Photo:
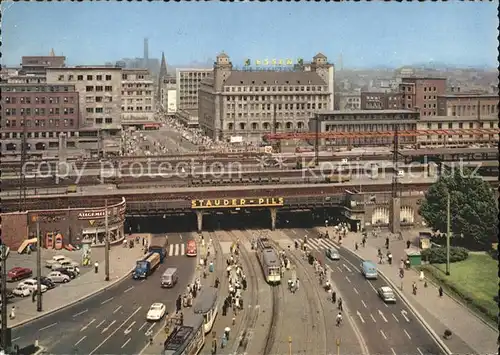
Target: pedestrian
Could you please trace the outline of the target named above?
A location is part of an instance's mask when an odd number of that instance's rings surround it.
[[[442,286],[440,286],[438,292],[439,290],[439,296],[440,298],[443,297],[443,293],[444,293]]]
[[[364,248],[366,244],[366,237],[363,237],[362,240],[362,244]]]
[[[97,274],[98,273],[99,263],[96,261],[94,264],[95,273]]]
[[[335,304],[337,300],[337,296],[335,291],[333,291],[332,294],[332,303],[333,303]]]
[[[176,313],[180,312],[182,307],[182,300],[181,295],[178,295],[178,297],[176,301]]]
[[[407,249],[409,249],[411,245],[411,241],[409,240],[408,239],[406,243]]]
[[[11,319],[15,319],[16,315],[15,314],[16,308],[14,305],[11,310],[11,312],[9,318]]]
[[[413,282],[412,287],[414,296],[415,295],[417,295],[417,287],[416,282]]]
[[[295,288],[297,292],[299,289],[299,279],[297,277],[295,284]]]
[[[386,249],[389,249],[389,239],[390,238],[386,237],[385,244]]]
[[[341,313],[343,310],[343,305],[342,298],[339,298],[338,301],[338,308]]]
[[[32,294],[32,302],[34,303],[36,299],[36,291],[33,291]]]
[[[358,248],[358,244],[359,243],[355,242],[355,249],[357,252]]]

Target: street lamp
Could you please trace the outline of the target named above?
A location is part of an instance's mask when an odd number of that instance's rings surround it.
[[[450,192],[451,191],[447,190],[447,223],[446,244],[446,271],[445,273],[448,277],[450,274],[450,245],[451,223],[451,209]]]

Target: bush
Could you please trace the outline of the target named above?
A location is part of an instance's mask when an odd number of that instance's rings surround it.
[[[427,261],[432,264],[441,264],[446,263],[446,248],[440,247],[431,247],[433,248],[426,249],[421,252],[422,258],[423,260]],[[462,247],[456,247],[450,246],[450,263],[466,260],[468,257],[468,250]]]

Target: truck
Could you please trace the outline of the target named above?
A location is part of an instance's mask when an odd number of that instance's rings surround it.
[[[160,263],[160,258],[161,260],[160,254],[156,252],[152,252],[142,259],[137,261],[135,269],[133,273],[133,279],[146,279],[149,275],[153,273]]]
[[[153,245],[149,247],[148,252],[151,253],[158,253],[160,256],[160,263],[163,263],[167,255],[167,244],[163,245],[165,246],[155,245]]]

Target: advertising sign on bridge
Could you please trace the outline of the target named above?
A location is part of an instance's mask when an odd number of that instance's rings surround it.
[[[284,205],[284,197],[274,197],[272,198],[250,198],[228,199],[199,199],[191,201],[192,205],[192,209],[202,209],[225,208],[233,208],[256,207],[280,207]]]

